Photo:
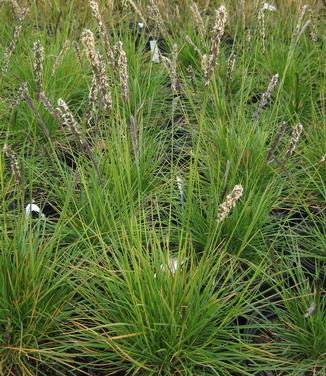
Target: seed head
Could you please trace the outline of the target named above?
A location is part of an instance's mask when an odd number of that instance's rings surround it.
[[[172,54],[172,58],[171,63],[170,70],[171,88],[173,93],[177,93],[177,63],[178,49],[177,44],[173,44]]]
[[[311,8],[308,9],[309,14],[310,22],[311,20],[310,27],[310,36],[313,42],[316,43],[318,40],[318,34],[315,22],[314,21],[314,15]]]
[[[264,53],[266,49],[266,41],[265,22],[265,7],[261,7],[259,10],[258,15],[258,25],[259,33],[261,38],[262,46],[262,52]]]
[[[202,57],[202,54],[198,47],[197,47],[193,41],[189,36],[190,35],[186,35],[185,39],[188,44],[193,47],[193,48],[198,54],[198,55]]]
[[[44,92],[40,92],[39,95],[39,99],[44,106],[51,114],[54,118],[58,120],[56,109],[54,107],[47,96],[46,96]]]
[[[301,27],[302,25],[303,19],[308,9],[308,7],[309,6],[305,5],[301,8],[298,19],[293,35],[294,40],[296,40],[299,36],[301,31]]]
[[[57,110],[62,120],[63,124],[67,126],[83,150],[88,155],[92,162],[97,174],[99,174],[99,169],[94,157],[93,153],[87,141],[83,137],[79,128],[79,126],[73,115],[70,111],[66,103],[61,99],[59,99],[58,102]]]
[[[86,117],[86,125],[89,129],[91,126],[91,122],[93,110],[95,105],[98,93],[97,83],[96,81],[96,77],[93,75],[92,81],[89,93],[88,100],[88,104],[85,117]]]
[[[3,150],[10,163],[11,169],[15,179],[16,183],[16,184],[20,184],[22,180],[22,174],[19,165],[18,161],[15,154],[11,148],[8,144],[4,144]]]
[[[38,121],[39,125],[40,125],[43,132],[43,133],[48,140],[50,140],[50,134],[45,123],[44,122],[39,112],[36,107],[32,98],[30,95],[28,88],[27,83],[24,83],[21,87],[21,92],[24,99],[26,103],[30,108],[34,114],[34,115]]]
[[[193,69],[191,65],[188,65],[187,70],[186,68],[187,74],[187,76],[193,91],[195,94],[195,86],[196,86],[195,82],[195,78]]]
[[[33,64],[36,87],[36,91],[38,95],[42,90],[42,81],[43,69],[44,51],[43,47],[40,42],[39,40],[34,43],[34,49],[33,47],[34,53],[34,59]]]
[[[27,84],[25,83],[23,83],[19,88],[16,93],[9,108],[9,114],[13,109],[13,108],[17,106],[24,98],[27,88]]]
[[[136,121],[134,116],[131,116],[130,119],[130,132],[132,140],[133,148],[136,160],[139,160],[140,153],[139,142],[139,132]]]
[[[16,0],[10,0],[10,3],[12,7],[15,19],[17,19],[17,20],[21,17],[22,11],[21,7],[18,4]]]
[[[89,0],[89,3],[92,14],[96,21],[100,32],[101,37],[103,41],[105,50],[108,60],[113,68],[115,67],[115,63],[114,56],[108,36],[107,31],[102,18],[97,1],[95,0]]]
[[[207,71],[208,58],[207,54],[205,54],[201,56],[201,65],[202,69],[204,72]]]
[[[164,21],[161,14],[159,9],[154,0],[150,0],[149,2],[150,4],[148,7],[149,15],[150,13],[150,18],[154,21],[158,28],[163,34],[165,29],[164,26]]]
[[[266,159],[266,164],[267,164],[273,161],[274,154],[285,132],[287,123],[285,122],[283,122],[279,128],[275,136],[272,144],[270,149],[269,150]]]
[[[72,46],[74,50],[78,60],[81,66],[82,67],[83,67],[83,63],[81,53],[79,46],[80,45],[76,42],[78,41],[73,41],[72,44]]]
[[[98,4],[96,0],[89,0],[89,5],[93,16],[96,20],[100,29],[103,29],[104,26],[101,15],[100,13]]]
[[[119,71],[119,75],[120,83],[122,90],[122,96],[123,100],[127,101],[129,98],[128,74],[127,59],[127,57],[125,51],[124,51],[122,42],[120,41],[117,46],[118,56],[117,60],[117,64]]]
[[[70,41],[68,40],[67,39],[64,43],[64,44],[55,61],[52,68],[52,76],[54,75],[58,67],[61,63],[66,53],[67,52],[70,45]]]
[[[289,145],[288,149],[286,153],[284,162],[288,162],[286,161],[291,157],[295,150],[301,134],[303,130],[303,127],[301,123],[298,123],[293,130]]]
[[[83,137],[80,131],[79,126],[73,115],[70,111],[66,103],[61,99],[59,99],[58,102],[57,110],[59,114],[64,125],[66,125],[72,133],[75,138],[80,145],[82,149],[89,157],[92,162],[95,169],[99,176],[99,169],[97,164],[90,146],[87,141]]]
[[[251,42],[251,38],[252,40],[251,34],[251,30],[252,29],[248,28],[246,30],[246,41],[249,45]]]
[[[110,113],[112,109],[112,104],[111,95],[107,78],[105,66],[102,58],[100,54],[96,49],[95,45],[95,41],[93,33],[89,30],[85,29],[82,34],[82,41],[84,45],[87,56],[92,68],[94,76],[96,77],[96,81],[100,92],[102,97],[103,104],[107,113]]]
[[[319,164],[325,164],[326,162],[326,155],[325,153],[321,159],[320,158]]]
[[[78,124],[73,115],[70,111],[67,105],[63,99],[59,98],[58,101],[57,110],[61,118],[64,125],[67,126],[72,133],[77,139],[79,143],[80,143],[83,147],[84,143]]]
[[[304,314],[304,318],[307,318],[311,316],[315,313],[316,309],[316,304],[314,301],[307,309],[306,313]]]
[[[16,47],[17,42],[22,29],[22,25],[27,13],[27,9],[23,9],[19,15],[18,18],[17,22],[15,26],[13,36],[11,41],[8,46],[4,51],[2,63],[2,73],[4,73],[7,71],[10,59],[12,54]]]
[[[236,56],[234,52],[232,52],[228,60],[227,73],[227,82],[229,82],[231,80],[233,71],[235,66]]]
[[[221,39],[223,35],[227,17],[227,13],[226,9],[224,5],[221,5],[216,11],[216,15],[214,24],[212,32],[211,43],[210,51],[207,60],[207,64],[205,64],[204,76],[205,80],[205,86],[208,86],[212,75],[214,71],[217,61]]]
[[[179,175],[177,175],[176,178],[177,185],[180,195],[181,202],[184,203],[184,197],[185,199],[184,195],[185,197],[184,191],[185,183],[183,178]]]
[[[243,193],[243,187],[240,185],[236,185],[233,189],[231,193],[227,196],[225,200],[220,206],[218,210],[217,217],[217,223],[220,223],[227,217],[231,210],[242,195]]]
[[[204,22],[197,5],[194,1],[193,3],[190,7],[192,13],[192,17],[195,24],[198,28],[198,31],[200,36],[202,40],[205,38],[205,29]]]
[[[272,78],[268,86],[267,90],[263,95],[261,101],[257,110],[254,115],[254,119],[257,124],[258,121],[261,113],[267,105],[272,93],[274,89],[278,83],[279,79],[279,74],[275,74]]]
[[[145,25],[146,25],[146,21],[142,14],[142,12],[140,10],[133,1],[134,0],[124,0],[122,5],[124,9],[127,8],[127,3],[129,3],[132,7],[137,15],[139,16],[141,20],[144,24]]]

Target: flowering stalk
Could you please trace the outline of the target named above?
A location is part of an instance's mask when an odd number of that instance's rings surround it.
[[[195,89],[196,89],[194,73],[193,69],[191,65],[189,65],[186,70],[187,72],[188,79],[192,88],[194,93],[195,93]]]
[[[39,99],[44,106],[51,114],[58,122],[58,118],[56,110],[52,104],[49,99],[45,94],[44,92],[40,92],[38,96],[39,96]]]
[[[227,15],[226,9],[224,5],[221,5],[216,11],[216,16],[211,39],[211,46],[209,54],[207,58],[207,63],[204,64],[204,70],[205,86],[209,85],[211,77],[214,71],[217,61],[221,39],[224,33],[225,23],[226,23]]]
[[[130,131],[135,157],[138,162],[140,154],[139,145],[139,136],[136,121],[134,116],[131,116],[130,119]]]
[[[150,0],[150,5],[148,6],[148,10],[150,14],[150,16],[153,20],[157,26],[161,33],[164,33],[164,22],[159,9],[154,0]]]
[[[85,151],[93,163],[94,166],[98,174],[99,170],[94,158],[92,151],[88,143],[83,137],[79,129],[79,128],[78,124],[73,115],[70,111],[66,103],[60,98],[59,100],[58,98],[58,103],[57,110],[59,114],[64,125],[66,125],[74,136],[77,141],[80,145],[83,151],[84,150]]]
[[[88,100],[88,104],[85,117],[86,117],[86,125],[88,128],[91,127],[92,111],[93,113],[94,106],[96,102],[98,91],[96,80],[96,77],[93,75],[92,81],[89,93]]]
[[[183,178],[179,175],[176,176],[176,181],[177,185],[180,195],[181,203],[184,204],[185,199],[185,195],[184,191],[185,183]]]
[[[4,144],[3,150],[10,163],[11,168],[16,182],[16,184],[20,184],[22,180],[22,174],[19,165],[18,161],[15,154],[11,148],[8,144]]]
[[[326,162],[326,155],[325,153],[321,159],[320,158],[319,164],[325,164]]]
[[[266,159],[266,164],[271,163],[273,160],[274,154],[285,132],[286,128],[286,122],[283,122],[279,128],[275,136],[272,144],[271,147],[268,152]]]
[[[72,46],[74,50],[81,67],[83,68],[83,63],[80,49],[78,44],[77,41],[73,41],[72,44]]]
[[[185,39],[188,44],[193,47],[193,48],[198,54],[198,55],[202,57],[202,54],[200,50],[195,44],[189,36],[190,35],[186,35]]]
[[[64,125],[68,127],[71,132],[79,143],[84,149],[87,149],[87,144],[84,140],[79,129],[79,128],[78,124],[73,115],[70,111],[66,103],[60,98],[58,100],[57,110],[61,118]]]
[[[284,165],[293,154],[295,150],[301,134],[303,130],[303,127],[301,123],[298,123],[295,127],[292,133],[289,146],[284,159]]]
[[[254,115],[254,119],[257,124],[258,121],[261,113],[267,105],[272,93],[274,89],[278,83],[279,79],[279,75],[277,74],[275,74],[272,78],[268,86],[267,90],[263,95],[261,101],[257,110]]]
[[[164,56],[161,56],[163,64],[168,71],[171,82],[171,88],[173,92],[173,93],[177,93],[177,85],[178,87],[177,78],[176,68],[177,52],[177,46],[175,43],[173,47],[173,53],[172,51],[173,56],[172,57],[172,61],[168,58]]]
[[[23,99],[24,101],[25,89],[25,85],[27,84],[23,84],[17,91],[9,108],[9,113],[11,113],[14,107],[16,107]]]
[[[177,44],[173,44],[172,55],[172,59],[170,69],[171,88],[173,93],[176,94],[177,92],[177,61],[178,51]]]
[[[4,51],[3,59],[2,64],[2,73],[6,73],[9,64],[10,58],[12,54],[15,49],[20,33],[21,33],[22,25],[27,13],[27,9],[23,9],[25,10],[22,10],[18,17],[18,20],[16,25],[14,29],[13,37],[7,48]]]
[[[178,20],[180,19],[180,9],[177,3],[175,6],[175,19]]]
[[[208,67],[208,58],[207,54],[203,54],[201,57],[201,67],[204,72],[206,72],[208,68],[207,65]]]
[[[118,55],[117,60],[117,64],[119,72],[119,77],[120,83],[122,90],[122,97],[124,101],[128,101],[129,97],[128,75],[127,58],[125,51],[124,51],[122,42],[120,40],[117,45],[117,49]]]
[[[25,101],[30,108],[34,114],[34,115],[38,121],[45,136],[48,140],[51,140],[49,132],[46,126],[37,109],[29,93],[27,83],[24,83],[21,88],[22,92],[22,95]]]
[[[316,43],[318,39],[318,34],[316,26],[314,20],[314,16],[311,8],[308,9],[308,10],[311,22],[310,25],[310,36],[313,42]]]
[[[262,52],[264,53],[266,49],[266,40],[265,21],[265,9],[266,8],[262,7],[259,9],[258,16],[258,28],[261,39],[262,45]]]
[[[98,4],[96,0],[89,0],[89,3],[92,14],[96,21],[103,41],[105,50],[108,60],[114,70],[115,64],[114,56],[108,36],[107,31],[100,13]]]
[[[10,0],[10,5],[11,3],[14,14],[15,19],[19,20],[19,19],[21,16],[23,12],[23,11],[19,5],[18,4],[16,0]]]
[[[125,0],[125,7],[127,4],[127,2],[131,5],[135,12],[140,18],[144,25],[147,26],[146,20],[145,19],[142,14],[140,10],[133,1],[134,0]]]
[[[227,78],[227,83],[231,81],[233,71],[235,66],[236,56],[234,52],[232,52],[228,60],[227,71],[227,75],[226,80]]]
[[[55,61],[52,68],[52,76],[54,75],[58,67],[61,63],[66,53],[67,52],[70,45],[70,41],[68,40],[67,39],[64,43],[64,44]]]
[[[242,195],[243,193],[243,187],[240,185],[236,185],[233,189],[231,193],[227,196],[224,202],[219,207],[216,220],[218,224],[220,223],[227,217],[231,210]]]
[[[298,19],[293,35],[294,40],[296,40],[299,36],[301,33],[301,28],[304,16],[308,9],[308,6],[306,5],[304,5],[301,9]]]
[[[192,12],[192,17],[194,21],[195,24],[197,25],[199,34],[202,40],[204,40],[205,36],[205,29],[204,22],[197,5],[194,1],[193,3],[190,7],[190,8]]]
[[[94,76],[96,77],[96,81],[100,92],[102,97],[103,104],[107,113],[110,113],[112,109],[112,101],[108,81],[106,74],[105,66],[103,60],[101,56],[95,47],[95,42],[93,33],[89,30],[85,29],[82,34],[82,41],[85,47],[86,52],[87,56],[92,68]]]
[[[34,53],[34,57],[33,64],[34,72],[36,87],[36,92],[38,96],[42,90],[42,86],[43,66],[44,54],[44,50],[39,40],[34,43],[34,49],[33,47]]]
[[[238,19],[239,18],[241,17],[242,21],[242,26],[244,30],[245,28],[245,0],[239,0],[237,12]]]
[[[248,45],[251,43],[252,38],[251,33],[251,29],[248,27],[246,30],[246,41]]]

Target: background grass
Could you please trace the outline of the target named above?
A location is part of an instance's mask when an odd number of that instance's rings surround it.
[[[122,40],[128,63],[129,101],[123,101],[117,72],[105,61],[114,106],[110,115],[106,114],[99,100],[93,112],[91,127],[85,123],[92,72],[80,39],[81,31],[87,27],[95,33],[97,49],[105,56],[101,38],[87,1],[43,1],[18,2],[29,9],[7,69],[0,75],[0,147],[10,144],[22,174],[21,182],[16,182],[8,155],[0,153],[0,269],[0,374],[11,375],[324,375],[326,366],[325,265],[325,162],[321,162],[326,150],[325,105],[325,5],[323,1],[311,1],[299,28],[302,32],[297,39],[294,34],[304,2],[275,0],[276,12],[265,10],[266,51],[263,51],[258,19],[261,2],[233,1],[226,1],[228,17],[216,68],[209,86],[205,86],[200,54],[208,53],[215,11],[221,4],[215,1],[198,1],[206,35],[200,35],[188,1],[156,1],[164,26],[159,28],[146,1],[98,2],[112,46]],[[56,120],[38,99],[33,68],[33,44],[37,39],[44,46],[43,90],[55,108],[59,97],[67,103],[92,151],[93,162],[79,148],[73,134]],[[10,1],[3,1],[0,8],[1,58],[12,38],[19,14]],[[163,63],[153,64],[148,46],[150,38],[157,40],[162,55],[172,60],[172,45],[177,44],[177,92],[172,92],[169,71]],[[220,206],[237,183],[245,188],[242,197],[222,224],[215,221]],[[46,139],[35,114],[24,100],[12,105],[20,86],[26,82],[35,107],[50,133]],[[278,72],[280,80],[257,124],[252,118],[272,77]],[[265,162],[281,122],[286,122],[285,133],[271,163]],[[293,155],[285,161],[293,129],[300,121],[303,131]],[[54,73],[53,65],[66,40],[76,42],[81,51],[81,62],[71,44]],[[40,207],[41,214],[27,215],[26,208],[32,201]],[[227,75],[231,55],[236,58],[232,76]],[[139,21],[147,23],[139,34]],[[310,34],[316,28],[317,40]]]

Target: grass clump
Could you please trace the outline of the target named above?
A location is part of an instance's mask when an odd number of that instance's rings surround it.
[[[2,278],[1,282],[0,299],[1,303],[0,316],[1,333],[0,342],[0,374],[13,375],[20,374],[35,375],[37,370],[56,368],[58,364],[68,367],[72,365],[69,345],[65,338],[66,325],[73,319],[75,309],[69,302],[76,296],[70,281],[72,272],[69,262],[68,251],[60,246],[60,239],[57,235],[45,236],[42,218],[35,219],[33,225],[28,217],[18,223],[13,233],[1,233],[1,252],[0,265]]]
[[[250,347],[242,342],[240,334],[245,326],[238,323],[239,315],[245,315],[251,308],[254,288],[253,283],[254,277],[248,278],[247,284],[241,284],[243,276],[233,274],[239,266],[236,260],[227,258],[223,253],[216,250],[215,255],[203,256],[198,262],[190,244],[180,245],[173,257],[172,250],[164,249],[156,242],[150,241],[150,248],[138,248],[126,243],[127,251],[123,248],[114,252],[113,260],[92,264],[87,272],[81,274],[81,280],[89,279],[82,290],[83,300],[80,312],[85,312],[85,306],[92,307],[92,314],[84,318],[80,324],[81,334],[85,355],[90,354],[99,363],[94,365],[108,372],[112,369],[124,370],[131,373],[162,374],[213,374],[217,372],[228,375],[241,370],[250,356],[254,356],[254,351],[250,352]]]

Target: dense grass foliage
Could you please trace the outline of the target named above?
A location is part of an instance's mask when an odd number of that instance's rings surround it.
[[[6,1],[0,2],[0,231],[0,375],[241,375],[324,375],[326,371],[326,183],[326,68],[325,1],[277,1],[273,2],[247,1],[132,1]]]

